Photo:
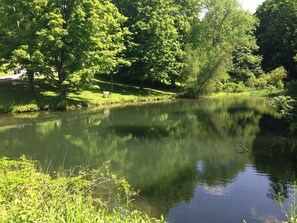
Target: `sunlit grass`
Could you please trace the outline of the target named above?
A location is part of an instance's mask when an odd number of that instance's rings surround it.
[[[117,104],[122,103],[143,101],[158,100],[162,100],[174,97],[175,93],[167,91],[158,90],[150,88],[139,89],[139,87],[123,84],[116,83],[112,92],[109,98],[103,98],[103,91],[109,91],[110,87],[110,83],[102,80],[97,80],[95,83],[97,88],[90,88],[84,87],[72,89],[69,90],[67,96],[67,101],[66,106],[70,108],[100,106],[108,104]],[[58,104],[58,90],[54,87],[50,85],[43,78],[39,78],[35,81],[36,85],[36,93],[29,93],[26,81],[18,83],[0,83],[0,112],[20,112],[42,110],[52,110],[56,108]]]

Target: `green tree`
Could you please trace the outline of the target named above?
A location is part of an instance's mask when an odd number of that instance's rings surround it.
[[[262,59],[262,57],[256,54],[256,52],[259,48],[256,43],[256,41],[255,36],[251,35],[251,39],[244,44],[238,46],[232,55],[232,68],[230,72],[229,73],[231,77],[232,81],[239,83],[241,81],[247,85],[247,82],[249,78],[257,78],[264,73],[263,72],[261,65]]]
[[[256,12],[256,15],[259,19],[260,25],[257,29],[256,34],[258,42],[260,49],[259,53],[263,56],[263,67],[265,71],[270,71],[280,66],[284,66],[289,73],[289,77],[296,79],[297,78],[296,73],[297,75],[296,61],[292,58],[296,55],[297,49],[297,2],[294,0],[267,0],[261,5],[260,5]]]
[[[140,1],[130,0],[114,0],[120,11],[129,18],[126,24],[133,34],[133,43],[130,47],[127,57],[131,59],[132,65],[128,72],[132,74],[131,77],[141,81],[142,84],[145,80],[156,81],[169,81],[174,85],[176,80],[180,79],[181,73],[184,66],[183,58],[184,56],[185,43],[188,37],[189,32],[191,28],[191,24],[197,14],[195,10],[199,8],[199,1],[195,0],[180,1],[178,0],[155,0],[151,1],[147,0]]]
[[[80,1],[58,0],[53,1],[47,0],[26,1],[18,0],[14,1],[4,0],[0,0],[0,15],[1,19],[0,24],[1,35],[0,44],[1,50],[0,57],[7,59],[2,62],[9,62],[13,64],[18,64],[27,70],[29,78],[33,80],[34,73],[38,72],[52,77],[57,80],[61,102],[66,100],[66,93],[71,79],[81,80],[95,73],[109,73],[126,61],[118,55],[125,49],[124,39],[128,32],[122,25],[126,18],[120,14],[115,6],[107,0],[84,0]]]
[[[136,47],[136,50],[141,53],[138,57],[138,61],[143,67],[143,74],[142,78],[161,81],[167,78],[166,74],[173,79],[177,76],[182,66],[182,60],[183,52],[181,48],[180,36],[175,26],[175,19],[173,15],[176,10],[177,10],[171,1],[156,0],[152,1],[147,0],[139,2],[138,7],[140,19],[136,23],[134,26],[135,31],[139,33],[142,37],[143,42]]]
[[[243,45],[249,40],[250,36],[255,28],[256,21],[252,14],[242,9],[237,0],[225,0],[221,1],[217,0],[207,0],[205,3],[205,14],[199,23],[197,23],[193,29],[192,43],[188,48],[186,60],[187,62],[187,66],[185,70],[186,78],[186,92],[188,95],[193,97],[200,94],[212,91],[215,83],[221,76],[231,70],[232,66],[232,55],[239,46]]]
[[[25,1],[15,0],[17,1],[0,0],[0,15],[1,19],[0,24],[0,56],[2,64],[5,63],[10,63],[11,67],[20,67],[27,70],[30,91],[34,92],[34,87],[33,83],[34,79],[34,72],[43,72],[43,69],[47,69],[43,65],[43,56],[40,50],[39,41],[35,33],[43,27],[47,23],[44,19],[44,13],[46,13],[47,0],[33,1]]]

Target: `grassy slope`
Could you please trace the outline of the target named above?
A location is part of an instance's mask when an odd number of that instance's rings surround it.
[[[102,92],[110,89],[110,84],[107,82],[102,80],[98,80],[94,83],[100,88],[96,89],[85,89],[75,90],[73,89],[68,92],[67,106],[71,107],[90,106],[97,106],[107,104],[111,104],[129,102],[144,101],[169,98],[174,96],[174,93],[167,91],[157,90],[149,88],[145,88],[141,90],[137,87],[129,85],[117,84],[114,85],[114,89],[110,98],[103,98],[103,94]],[[0,83],[0,112],[18,112],[31,111],[43,109],[54,109],[58,102],[57,94],[58,90],[46,83],[45,79],[36,79],[36,92],[33,94],[29,93],[27,89],[26,82],[18,83]]]

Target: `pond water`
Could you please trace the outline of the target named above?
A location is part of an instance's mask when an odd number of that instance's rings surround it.
[[[184,100],[165,103],[96,110],[86,110],[71,112],[38,113],[0,116],[0,156],[16,158],[23,154],[38,160],[44,168],[56,169],[62,166],[67,169],[79,165],[101,166],[105,161],[110,160],[110,169],[126,179],[135,188],[140,189],[140,194],[134,203],[135,206],[152,216],[158,217],[163,214],[169,222],[235,222],[263,222],[267,219],[274,220],[285,220],[283,213],[275,198],[279,195],[285,202],[289,202],[290,192],[297,175],[297,138],[290,126],[273,111],[267,99],[251,98],[230,98],[218,100]]]

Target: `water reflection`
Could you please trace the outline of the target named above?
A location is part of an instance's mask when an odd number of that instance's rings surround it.
[[[272,110],[267,100],[263,99],[237,99],[219,100],[181,101],[170,103],[98,110],[90,110],[65,113],[34,114],[24,115],[20,117],[0,116],[0,155],[18,158],[22,153],[39,160],[43,167],[54,170],[60,167],[69,168],[79,165],[99,166],[107,160],[111,160],[111,169],[127,179],[135,188],[141,189],[141,193],[135,205],[153,215],[158,216],[164,213],[171,222],[186,222],[177,220],[187,219],[192,222],[214,222],[214,218],[210,216],[221,211],[217,218],[224,222],[239,222],[244,218],[250,222],[260,222],[263,217],[275,212],[280,218],[281,212],[272,201],[280,191],[286,199],[289,190],[288,185],[296,179],[297,167],[297,145],[292,133],[286,130],[288,126]],[[253,196],[261,198],[263,203],[254,201]],[[232,207],[236,207],[237,213],[231,213]],[[254,186],[258,185],[257,191]]]

